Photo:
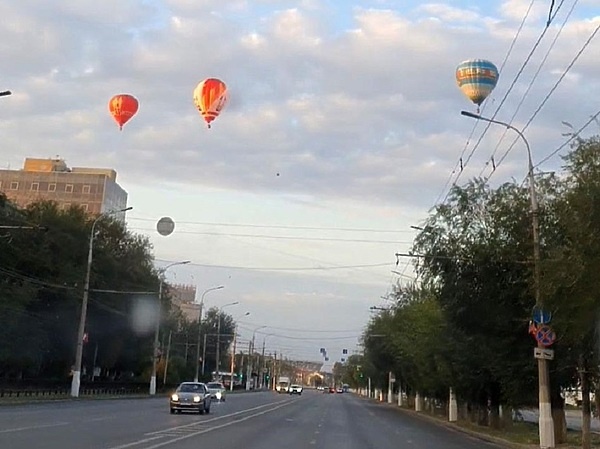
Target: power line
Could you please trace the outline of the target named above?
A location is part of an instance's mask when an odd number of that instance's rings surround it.
[[[588,38],[584,44],[564,71],[530,118],[520,132],[524,132],[544,106],[576,62],[583,53],[600,30],[600,23]],[[519,139],[519,137],[516,137],[510,146],[503,155],[498,165],[504,161]]]
[[[232,234],[204,231],[180,231],[178,233],[183,234],[206,235],[216,236],[233,237],[258,238],[280,240],[318,241],[327,242],[367,243],[384,244],[409,244],[410,242],[383,240],[357,239],[332,238],[314,237],[284,236],[277,236],[262,234]],[[153,232],[155,229],[139,228],[131,227],[130,229],[141,231]]]
[[[547,60],[574,10],[579,1],[580,0],[575,0],[572,5],[571,8],[563,21],[559,29],[539,65],[526,90],[520,100],[508,123],[512,125],[513,121],[520,110],[523,104]],[[480,178],[491,160],[493,166],[492,171],[487,178],[488,180],[496,170],[497,166],[494,162],[494,158],[501,144],[508,133],[509,129],[505,128],[490,157],[479,174]],[[552,20],[558,12],[558,10],[548,19]]]
[[[578,130],[572,134],[570,138],[544,158],[533,167],[536,168],[547,161],[558,153],[575,139],[579,137],[580,133],[584,131],[593,121],[597,120],[600,115],[600,109],[596,114],[592,115],[588,121]]]
[[[434,203],[437,204],[443,195],[458,167],[462,165],[462,159],[475,132],[479,124],[479,120],[475,122],[465,144],[457,162],[438,197]],[[505,65],[513,50],[517,40],[520,35],[525,23],[536,0],[531,0],[529,6],[511,43],[500,68],[499,72],[501,73]],[[487,106],[487,102],[485,102],[481,111],[482,115]],[[461,167],[461,172],[462,170],[464,167]]]
[[[235,266],[211,264],[191,263],[187,264],[187,266],[193,266],[209,268],[215,268],[234,269],[254,271],[317,271],[322,270],[322,271],[342,269],[363,268],[368,268],[386,266],[390,266],[389,262],[384,263],[340,266],[318,267],[255,267]],[[164,259],[155,259],[156,261],[163,262],[172,262]]]
[[[411,231],[403,230],[377,229],[369,228],[353,228],[317,226],[304,226],[282,225],[273,225],[251,224],[233,223],[211,222],[183,221],[178,221],[177,224],[186,224],[208,226],[237,227],[257,228],[276,229],[301,230],[326,230],[348,232],[362,232],[385,233],[406,233]],[[156,219],[136,217],[127,217],[128,220],[146,221],[155,222]]]
[[[539,46],[549,28],[549,23],[544,28],[544,29],[536,41],[530,52],[523,63],[495,111],[491,118],[491,120],[495,118],[506,101],[523,72],[525,68],[529,63],[533,55]],[[464,165],[466,166],[479,146],[487,132],[493,123],[488,122],[469,155],[467,161]],[[561,8],[565,0],[561,0],[561,1],[556,10],[555,16]],[[458,173],[453,185],[455,185],[464,171]],[[451,190],[451,188],[446,194],[443,201],[445,202]]]

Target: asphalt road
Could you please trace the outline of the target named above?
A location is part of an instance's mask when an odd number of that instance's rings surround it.
[[[213,403],[210,415],[181,414],[169,415],[168,398],[62,402],[0,407],[0,448],[21,449],[152,449],[165,448],[196,449],[201,446],[216,449],[388,449],[461,449],[492,448],[493,446],[404,412],[348,394],[326,394],[306,390],[301,397],[264,392],[229,396],[226,403]]]

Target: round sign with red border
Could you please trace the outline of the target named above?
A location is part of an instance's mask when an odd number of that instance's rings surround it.
[[[552,328],[546,325],[541,325],[543,326],[538,327],[535,333],[535,338],[539,344],[545,347],[551,346],[556,340],[556,335]]]

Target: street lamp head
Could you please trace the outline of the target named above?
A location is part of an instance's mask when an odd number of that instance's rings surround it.
[[[125,212],[133,209],[133,206],[129,206],[129,207],[119,210],[118,212]]]
[[[11,95],[13,93],[9,90],[5,91],[0,92],[0,97],[7,96]]]
[[[461,111],[461,115],[472,118],[477,119],[481,119],[481,116],[477,114],[467,111],[463,111],[465,110]]]

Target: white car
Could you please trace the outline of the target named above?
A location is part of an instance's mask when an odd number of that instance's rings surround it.
[[[289,394],[291,395],[296,394],[301,395],[303,390],[303,387],[300,385],[294,384],[290,386],[289,390]]]

